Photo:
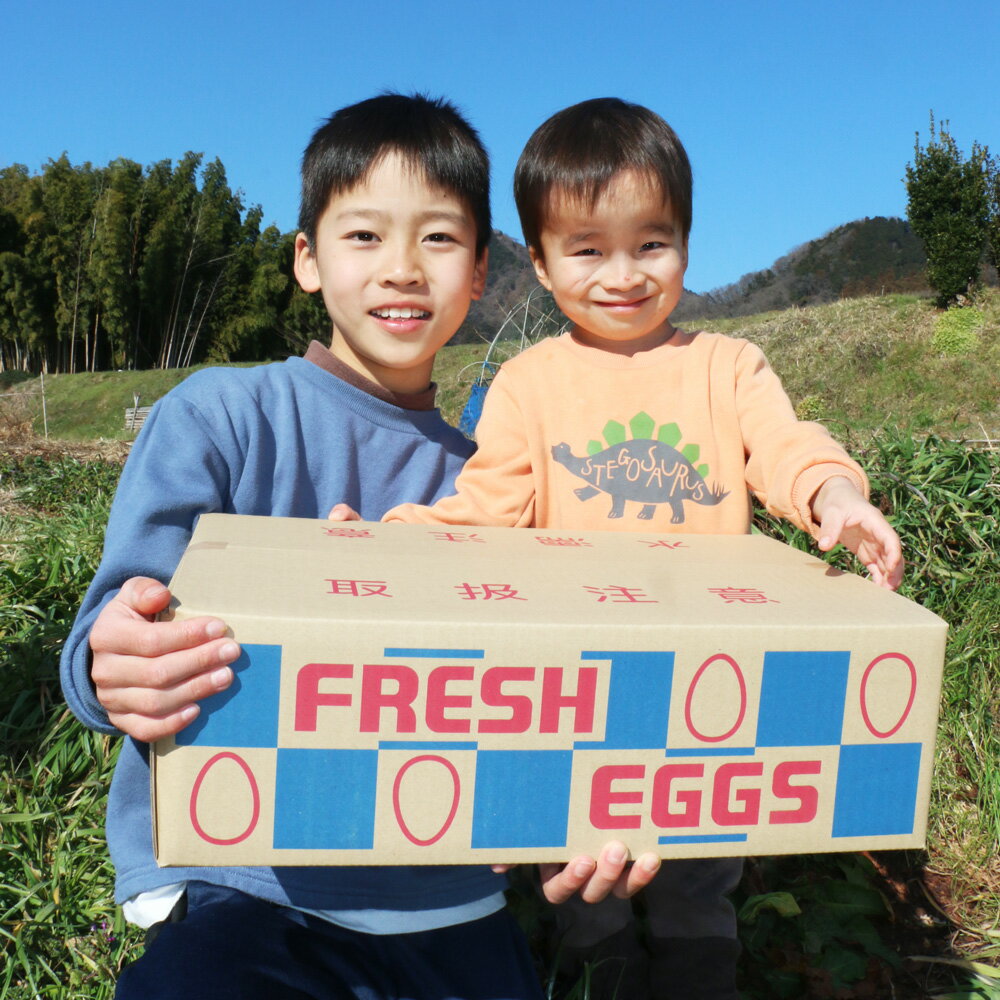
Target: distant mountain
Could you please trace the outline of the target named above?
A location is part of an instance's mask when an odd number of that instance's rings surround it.
[[[925,273],[926,259],[922,245],[906,221],[898,218],[875,217],[854,221],[836,228],[819,238],[799,246],[765,270],[747,274],[737,282],[704,294],[686,292],[673,316],[679,320],[741,316],[798,306],[813,305],[870,294],[922,290],[927,288]]]
[[[484,336],[488,339],[499,329],[510,309],[526,299],[538,284],[526,247],[500,231],[494,229],[489,248],[489,266],[486,290],[481,299],[473,303],[466,321],[450,343],[464,343],[479,339]]]
[[[734,283],[701,295],[686,289],[673,317],[679,321],[748,315],[797,306],[820,304],[844,298],[887,292],[923,290],[927,287],[924,272],[926,261],[922,246],[906,221],[896,218],[875,217],[850,222],[792,250],[766,270],[749,274]],[[473,305],[466,322],[450,343],[461,343],[491,338],[508,314],[538,286],[526,247],[504,233],[494,231],[490,246],[490,265],[486,293]],[[536,295],[534,301],[545,309],[552,306],[550,297]]]

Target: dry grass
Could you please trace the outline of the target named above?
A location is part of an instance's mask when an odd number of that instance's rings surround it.
[[[709,328],[751,340],[764,350],[796,406],[808,399],[817,418],[855,428],[876,428],[887,424],[919,430],[934,430],[947,437],[1000,438],[1000,404],[997,374],[1000,369],[1000,290],[987,288],[975,304],[983,315],[979,349],[971,354],[955,356],[936,352],[932,343],[940,313],[928,299],[903,295],[875,296],[745,318],[710,321]]]

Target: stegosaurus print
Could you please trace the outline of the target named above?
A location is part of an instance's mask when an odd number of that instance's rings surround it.
[[[604,492],[613,499],[608,518],[623,518],[627,500],[643,504],[637,516],[643,520],[651,519],[658,504],[667,503],[671,508],[671,523],[684,523],[684,500],[708,506],[718,505],[730,493],[717,486],[709,486],[705,478],[709,471],[707,464],[695,465],[700,453],[699,445],[689,444],[677,451],[682,435],[676,423],[659,426],[646,412],[640,412],[629,421],[630,439],[624,425],[614,420],[608,421],[603,430],[604,442],[590,440],[586,459],[574,456],[569,445],[563,442],[551,447],[553,459],[573,474],[589,484],[573,491],[582,502]]]

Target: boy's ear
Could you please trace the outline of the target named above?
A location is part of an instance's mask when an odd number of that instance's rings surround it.
[[[489,252],[488,247],[483,249],[475,265],[473,276],[471,299],[475,300],[479,300],[484,292],[488,273],[488,256]]]
[[[528,247],[529,256],[535,271],[537,278],[544,288],[551,292],[552,290],[552,285],[548,275],[543,256],[533,246]]]
[[[299,232],[295,238],[293,272],[298,282],[304,291],[311,293],[320,290],[321,285],[315,253],[304,233]]]

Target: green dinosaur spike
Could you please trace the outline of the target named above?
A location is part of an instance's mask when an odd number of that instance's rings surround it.
[[[631,431],[631,435],[633,439],[651,439],[655,426],[655,421],[646,412],[640,412],[631,419],[629,424]]]
[[[696,470],[703,480],[707,478],[709,471],[709,466],[704,463],[698,466],[697,466]]]
[[[657,432],[657,439],[670,447],[674,447],[681,440],[681,431],[675,422],[670,424],[662,425]]]
[[[697,461],[700,455],[700,446],[696,444],[688,444],[681,449],[681,453],[693,464]]]
[[[612,446],[623,442],[627,439],[625,426],[619,422],[611,420],[605,426],[603,430],[604,436],[608,446]]]
[[[590,456],[596,454],[603,450],[605,446],[603,443],[595,440],[589,440],[587,447],[587,452]]]

